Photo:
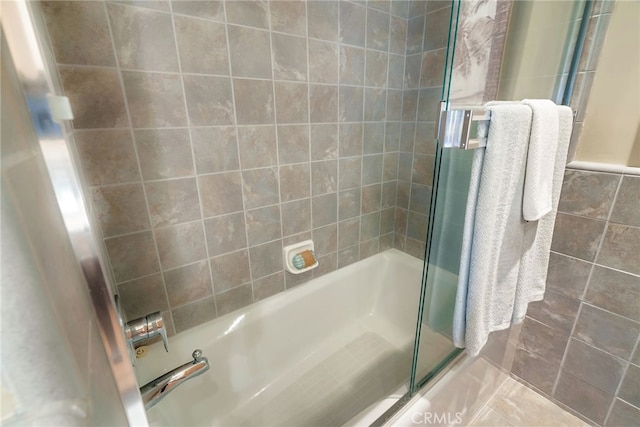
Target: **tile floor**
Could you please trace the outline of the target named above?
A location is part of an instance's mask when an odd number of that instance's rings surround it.
[[[529,388],[509,377],[496,393],[480,411],[476,417],[470,422],[469,427],[542,427],[546,426],[553,427],[561,426],[565,427],[582,426],[589,426],[589,425]]]

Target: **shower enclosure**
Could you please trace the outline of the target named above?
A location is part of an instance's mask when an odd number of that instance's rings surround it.
[[[160,310],[167,323],[170,352],[192,353],[193,348],[177,348],[171,344],[189,342],[189,335],[214,340],[201,333],[209,325],[228,335],[265,307],[286,307],[296,310],[295,300],[337,276],[386,253],[423,271],[398,283],[383,283],[369,311],[402,311],[393,295],[394,287],[416,297],[409,316],[415,321],[401,333],[414,338],[412,345],[399,347],[379,334],[374,341],[352,341],[339,348],[315,348],[297,361],[318,360],[298,377],[329,361],[340,366],[344,349],[364,353],[377,349],[402,361],[392,366],[373,359],[367,377],[385,376],[374,368],[394,371],[382,394],[344,393],[350,412],[343,414],[340,423],[383,420],[461,355],[450,339],[471,152],[440,147],[436,138],[441,100],[445,109],[497,99],[554,98],[559,102],[572,72],[572,56],[585,2],[552,2],[562,43],[549,56],[549,75],[531,75],[536,84],[527,86],[522,77],[527,65],[518,55],[532,36],[518,33],[518,27],[536,29],[515,20],[535,15],[528,2],[478,1],[339,1],[170,1],[15,2],[16,8],[3,7],[3,35],[13,56],[29,51],[20,66],[37,70],[19,76],[68,231],[72,237],[91,292],[101,335],[115,376],[130,423],[140,421],[140,401],[133,390],[125,339],[120,332],[112,295],[119,294],[125,322]],[[283,270],[282,247],[306,239],[315,240],[318,269],[295,276]],[[509,370],[504,346],[489,344],[494,362]],[[232,369],[242,355],[228,353],[229,378],[242,378],[243,373]],[[271,420],[292,420],[280,404],[268,415]],[[339,389],[350,390],[350,376],[333,376]],[[255,340],[254,329],[240,329],[240,340]],[[151,358],[163,349],[156,343],[149,348]],[[354,302],[371,290],[355,291]],[[325,312],[331,312],[331,298],[327,297]]]

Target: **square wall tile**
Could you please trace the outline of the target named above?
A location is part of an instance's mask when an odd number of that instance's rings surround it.
[[[558,213],[556,219],[551,250],[588,261],[593,261],[605,227],[605,222],[597,220]]]
[[[207,258],[203,225],[201,221],[198,221],[155,230],[155,237],[159,255],[163,270],[167,270],[202,260]]]
[[[217,317],[215,298],[211,296],[177,308],[172,311],[172,315],[176,332],[179,333],[198,325],[214,319]]]
[[[271,82],[260,80],[234,79],[233,84],[237,118],[238,124],[269,124],[274,122],[274,104],[273,87]]]
[[[246,170],[242,172],[243,190],[245,205],[245,209],[250,209],[275,204],[279,202],[278,179],[278,173],[277,168],[261,168],[263,169]]]
[[[615,195],[620,179],[619,175],[608,174],[574,170],[569,169],[565,173],[558,209],[559,211],[599,219],[607,219],[612,206]]]
[[[366,22],[366,7],[357,4],[341,1],[339,14],[340,18],[340,41],[343,43],[356,46],[365,47],[366,33],[365,34]]]
[[[261,279],[255,280],[253,284],[254,298],[256,302],[269,297],[283,291],[285,289],[284,284],[284,272],[280,272],[273,275],[265,277]]]
[[[236,286],[246,283],[250,281],[248,250],[242,250],[215,257],[211,259],[211,268],[215,293],[218,294],[226,291]]]
[[[165,272],[164,277],[170,306],[175,308],[201,299],[212,295],[212,290],[211,279],[208,262],[204,260],[196,263]]]
[[[199,176],[198,179],[203,214],[205,218],[239,211],[243,210],[242,187],[240,172],[227,172],[216,174]]]
[[[105,244],[115,278],[117,282],[121,282],[152,274],[160,270],[153,237],[150,231],[144,232],[106,239]]]
[[[306,4],[302,1],[269,1],[271,29],[274,31],[282,32],[302,36],[306,36]]]
[[[184,96],[180,76],[176,74],[163,74],[122,71],[123,80],[132,122],[133,128],[172,127],[186,127],[187,119],[184,103]]]
[[[565,358],[563,370],[609,394],[614,394],[622,378],[625,365],[623,361],[603,351],[597,349],[577,340],[572,338],[569,344]]]
[[[322,85],[309,85],[309,99],[310,113],[309,120],[313,123],[325,123],[336,122],[338,117],[337,115],[339,100],[339,91],[338,86]]]
[[[172,0],[172,9],[175,14],[180,14],[192,16],[205,19],[209,19],[217,21],[224,21],[224,7],[222,1],[210,0],[206,1],[196,0]]]
[[[269,15],[269,9],[268,2],[263,0],[240,0],[236,1],[225,1],[225,6],[228,22],[252,27],[268,29]]]
[[[308,81],[307,60],[307,40],[304,38],[275,33],[271,34],[271,41],[273,48],[273,65],[274,79],[281,80]]]
[[[240,158],[243,169],[255,168],[269,166],[273,166],[277,164],[276,131],[274,126],[243,126],[238,128],[238,135]]]
[[[589,384],[574,376],[567,373],[561,373],[555,392],[554,398],[565,405],[595,422],[601,425],[603,424],[609,408],[613,400],[613,396]]]
[[[573,258],[551,252],[546,283],[547,288],[571,298],[581,299],[587,284],[592,265],[586,262]]]
[[[216,299],[219,315],[223,315],[229,313],[246,306],[253,302],[252,288],[250,284],[237,287],[223,293],[216,295]]]
[[[309,197],[310,193],[310,172],[309,163],[301,164],[283,166],[279,168],[280,186],[280,197],[283,202]]]
[[[73,137],[80,160],[80,165],[83,171],[86,182],[89,186],[121,183],[141,180],[138,167],[130,130],[106,130],[104,131],[75,131]]]
[[[330,161],[313,162],[311,165],[311,179],[312,195],[315,196],[328,193],[337,192],[337,182],[338,164],[337,160],[328,160]]]
[[[311,207],[310,200],[309,198],[281,204],[283,236],[288,236],[304,232],[311,229]]]
[[[312,224],[314,228],[337,222],[337,193],[331,193],[325,195],[317,196],[312,198]]]
[[[146,180],[153,180],[182,177],[194,174],[193,163],[188,129],[155,129],[153,130],[139,130],[134,132],[143,178]]]
[[[122,306],[126,319],[130,321],[157,311],[167,310],[169,307],[165,296],[164,285],[161,274],[156,274],[118,285],[118,289]]]
[[[235,77],[262,78],[270,79],[272,77],[271,52],[269,32],[243,27],[228,25],[227,29],[229,37],[229,44],[232,75]],[[225,4],[229,5],[237,2],[228,2]]]
[[[640,228],[610,223],[606,230],[603,243],[596,260],[597,263],[634,274],[640,275],[640,262],[638,262],[638,255],[640,252]]]
[[[339,41],[339,1],[307,1],[307,15],[308,37],[336,42]]]
[[[177,40],[182,72],[189,73],[229,75],[229,67],[226,32],[224,24],[185,17],[175,16],[175,23]]]
[[[116,235],[140,231],[150,228],[150,224],[142,184],[128,184],[113,186],[99,187],[91,190],[93,207],[98,221],[104,237],[108,237]]]
[[[279,206],[274,205],[266,207],[245,211],[246,223],[249,245],[253,246],[270,241],[282,238],[282,226]]]
[[[338,125],[334,124],[312,124],[310,127],[310,143],[311,161],[333,159],[338,157]]]
[[[212,257],[247,247],[246,231],[244,214],[240,212],[238,213],[230,214],[207,219],[204,222],[206,233],[206,237],[209,253]]]
[[[370,9],[367,12],[367,28],[366,47],[370,49],[374,49],[383,51],[387,51],[389,47],[390,25],[390,17],[388,13],[384,13]]]
[[[364,85],[365,58],[365,50],[360,48],[350,46],[340,45],[339,70],[339,81],[341,84],[352,85]]]
[[[308,162],[310,157],[309,150],[309,125],[282,125],[277,127],[278,139],[278,159],[280,164]]]
[[[240,166],[239,161],[238,147],[236,139],[236,130],[232,127],[208,127],[204,128],[191,128],[191,134],[197,174],[204,174],[238,170]]]
[[[195,178],[185,178],[181,179],[149,182],[145,184],[152,226],[159,227],[182,223],[201,218],[200,207],[196,182]]]
[[[640,277],[599,266],[595,266],[591,276],[584,300],[589,303],[596,306],[637,321],[640,321]]]
[[[276,119],[278,123],[305,123],[309,121],[308,94],[308,84],[299,83],[275,82],[275,97]]]
[[[339,66],[339,44],[310,39],[308,41],[309,79],[310,82],[319,83],[338,84],[339,80],[338,72]]]
[[[235,123],[234,114],[234,104],[231,89],[230,80],[226,78],[189,75],[183,76],[189,118],[191,125],[200,126],[231,125]]]
[[[282,250],[282,241],[276,241],[256,246],[250,248],[251,266],[251,272],[253,280],[282,271],[283,267]]]
[[[614,207],[610,217],[610,221],[617,223],[638,227],[640,227],[640,213],[638,209],[638,201],[640,198],[640,177],[623,176],[621,185],[617,195]]]
[[[633,350],[637,340],[640,335],[640,323],[636,322],[587,304],[583,304],[581,311],[576,323],[573,336],[588,343],[593,346],[612,354],[627,360],[631,358]]]

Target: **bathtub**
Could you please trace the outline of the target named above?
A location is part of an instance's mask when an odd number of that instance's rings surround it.
[[[147,413],[151,425],[203,426],[208,425],[290,425],[294,426],[361,424],[385,410],[405,393],[410,371],[422,270],[422,261],[399,251],[391,249],[234,312],[171,337],[167,354],[159,342],[150,346],[147,355],[137,361],[136,374],[140,385],[189,360],[194,349],[200,348],[211,364],[209,371],[179,387]],[[440,339],[443,344],[430,352],[435,362],[450,349],[450,340],[430,331],[433,344]]]

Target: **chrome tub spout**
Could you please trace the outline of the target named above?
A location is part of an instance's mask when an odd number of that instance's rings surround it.
[[[147,409],[151,408],[159,402],[174,389],[186,381],[202,374],[209,370],[210,366],[207,358],[202,356],[202,350],[195,350],[192,354],[193,360],[178,367],[143,386],[140,390],[145,407]]]

